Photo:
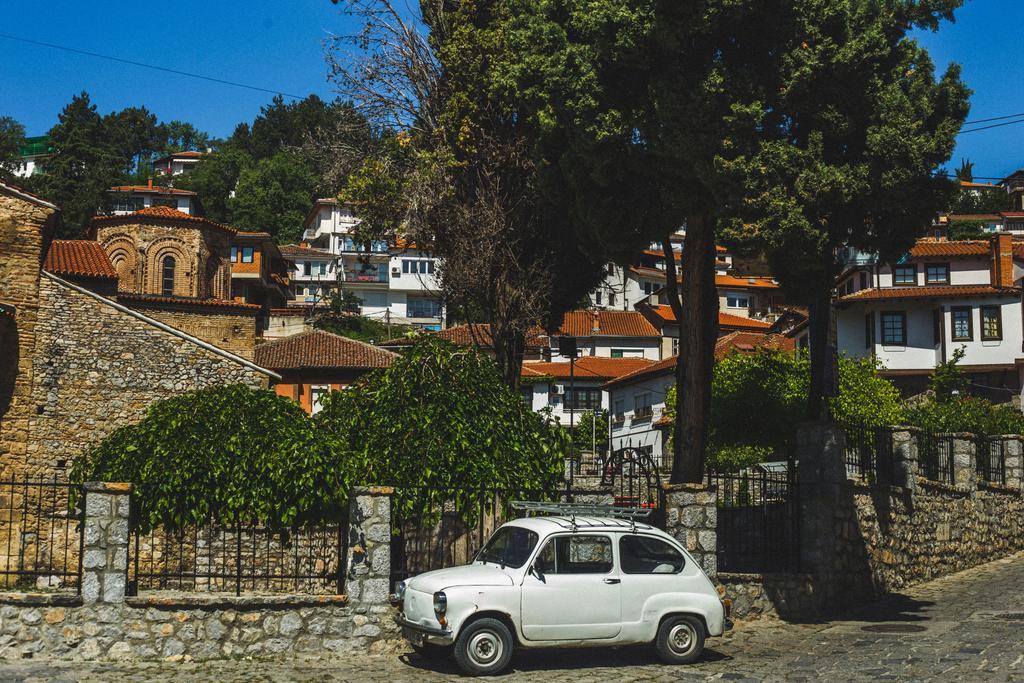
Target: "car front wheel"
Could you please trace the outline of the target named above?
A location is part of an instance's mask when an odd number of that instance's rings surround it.
[[[454,650],[455,659],[460,668],[469,675],[491,675],[499,673],[507,667],[511,659],[513,648],[513,638],[507,626],[499,620],[490,618],[482,618],[464,627],[457,639]]]
[[[691,616],[675,616],[665,620],[659,629],[655,645],[656,651],[663,662],[670,664],[687,664],[696,661],[701,655],[704,649],[705,633],[704,627],[700,620]]]

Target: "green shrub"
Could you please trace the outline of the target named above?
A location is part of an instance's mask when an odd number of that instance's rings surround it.
[[[1024,434],[1024,415],[1020,410],[1009,404],[996,405],[985,399],[969,396],[962,396],[939,402],[929,401],[908,408],[906,422],[911,425],[934,432],[969,432],[977,434]]]

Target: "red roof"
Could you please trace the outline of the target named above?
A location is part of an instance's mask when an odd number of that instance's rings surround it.
[[[651,365],[656,361],[640,358],[613,358],[585,356],[575,360],[574,376],[578,379],[589,380],[610,380]],[[547,362],[527,363],[522,366],[521,377],[542,377],[549,376],[561,379],[568,379],[570,375],[570,362]]]
[[[616,386],[620,386],[629,382],[640,381],[663,375],[674,373],[677,365],[678,356],[672,356],[672,357],[659,361],[620,376],[608,382],[601,387],[605,389]]]
[[[564,316],[557,334],[578,337],[603,336],[636,337],[660,337],[660,333],[641,313],[634,311],[569,311]]]
[[[290,245],[282,245],[278,248],[285,257],[320,258],[334,259],[338,257],[331,252],[315,249],[300,245],[288,244]]]
[[[738,328],[756,330],[766,330],[771,327],[771,323],[764,321],[726,313],[718,312],[719,328]],[[678,321],[671,306],[663,304],[644,304],[644,309],[649,311],[666,323],[674,324]]]
[[[146,193],[167,194],[189,196],[195,196],[198,194],[192,191],[169,187],[144,185],[124,185],[111,187],[109,191],[114,192],[127,192]]]
[[[203,224],[235,234],[239,232],[234,228],[199,216],[190,215],[172,208],[163,206],[153,206],[144,208],[133,213],[122,215],[115,215],[97,216],[92,219],[93,223],[101,222],[106,223],[120,222],[125,223],[135,222],[142,218],[154,220],[169,220]]]
[[[780,289],[779,285],[772,277],[758,276],[751,276],[747,277],[727,275],[715,275],[716,287],[720,287],[746,289]]]
[[[99,243],[91,240],[54,240],[48,250],[43,268],[52,274],[95,278],[116,279],[118,276],[110,261],[106,252]]]
[[[261,305],[216,299],[201,299],[188,297],[168,296],[149,294],[140,294],[129,292],[118,292],[117,297],[118,301],[136,302],[142,304],[181,305],[189,307],[211,307],[237,311],[241,313],[251,314],[258,313],[261,309]]]
[[[261,367],[277,370],[287,369],[322,368],[373,369],[390,367],[397,355],[384,349],[359,341],[318,330],[312,330],[258,345],[255,350],[254,362]]]
[[[751,353],[762,350],[795,351],[795,340],[780,334],[767,334],[755,332],[739,331],[734,331],[719,338],[716,342],[714,354],[716,360],[720,360],[732,353]]]
[[[942,241],[938,240],[919,240],[911,249],[910,254],[913,258],[934,257],[977,256],[988,256],[991,252],[991,243],[987,241],[973,240]]]
[[[866,288],[839,298],[839,302],[878,301],[908,299],[924,299],[954,297],[997,296],[1005,297],[1014,296],[1019,296],[1021,290],[1017,288],[1001,288],[988,285],[929,285],[927,286],[878,288]]]

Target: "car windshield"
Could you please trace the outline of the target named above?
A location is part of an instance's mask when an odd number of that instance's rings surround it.
[[[496,531],[477,555],[476,560],[480,562],[493,563],[514,568],[521,568],[529,558],[538,541],[538,535],[529,529],[513,526],[503,526]]]

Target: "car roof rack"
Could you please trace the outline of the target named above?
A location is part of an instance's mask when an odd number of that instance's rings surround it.
[[[582,516],[605,517],[617,519],[634,521],[640,519],[645,519],[650,516],[652,510],[643,508],[632,508],[604,505],[565,503],[557,503],[534,501],[512,501],[511,505],[513,509],[526,512],[545,513],[574,517],[578,515]]]

